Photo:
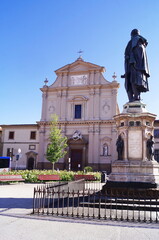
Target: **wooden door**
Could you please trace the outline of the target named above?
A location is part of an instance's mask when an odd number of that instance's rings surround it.
[[[81,170],[82,168],[82,151],[83,153],[82,149],[72,149],[71,152],[71,170],[76,171]]]

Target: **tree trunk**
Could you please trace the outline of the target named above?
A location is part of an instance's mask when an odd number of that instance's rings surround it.
[[[52,164],[52,171],[54,171],[54,161]]]

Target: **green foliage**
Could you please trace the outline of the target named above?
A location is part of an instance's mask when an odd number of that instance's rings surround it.
[[[60,176],[62,181],[72,181],[74,177],[75,174],[86,174],[90,175],[90,174],[94,175],[97,181],[100,181],[101,179],[101,173],[99,172],[89,172],[85,173],[82,171],[75,172],[71,171],[67,172],[69,171],[63,170],[65,171],[61,171],[43,170],[38,170],[34,169],[36,170],[19,170],[13,171],[2,173],[0,174],[9,175],[22,175],[22,178],[25,179],[25,182],[32,183],[37,183],[42,181],[38,180],[38,175],[49,175],[53,174],[58,175]]]
[[[67,137],[62,136],[61,129],[59,129],[58,122],[58,117],[55,113],[53,116],[53,119],[51,123],[50,134],[50,138],[49,136],[50,143],[47,148],[46,155],[47,160],[51,162],[53,164],[59,160],[59,159],[64,157],[67,152],[65,150],[67,146]]]
[[[87,172],[85,173],[89,172],[93,172],[93,170],[91,166],[87,166],[84,168],[84,172]]]
[[[65,170],[66,171],[60,171],[60,176],[62,181],[73,181],[74,175],[75,173],[71,171],[69,172]]]

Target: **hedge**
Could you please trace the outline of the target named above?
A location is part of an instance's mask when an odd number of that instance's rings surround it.
[[[75,172],[71,171],[63,170],[65,171],[61,171],[43,170],[11,170],[13,171],[5,172],[0,172],[0,174],[12,175],[16,175],[17,174],[22,175],[22,178],[25,179],[25,182],[30,183],[34,183],[41,182],[37,179],[39,174],[40,176],[41,174],[46,175],[50,175],[54,174],[59,175],[62,181],[72,181],[74,177],[75,174],[86,174],[90,175],[90,174],[95,176],[96,180],[99,181],[101,180],[101,173],[99,172],[88,172],[86,173],[82,171]]]

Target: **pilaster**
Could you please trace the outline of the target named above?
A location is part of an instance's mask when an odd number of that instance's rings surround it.
[[[47,92],[48,88],[46,85],[44,91],[43,89],[42,98],[42,108],[41,121],[46,121],[46,120],[47,111],[46,113],[47,108],[47,101],[48,93]]]

